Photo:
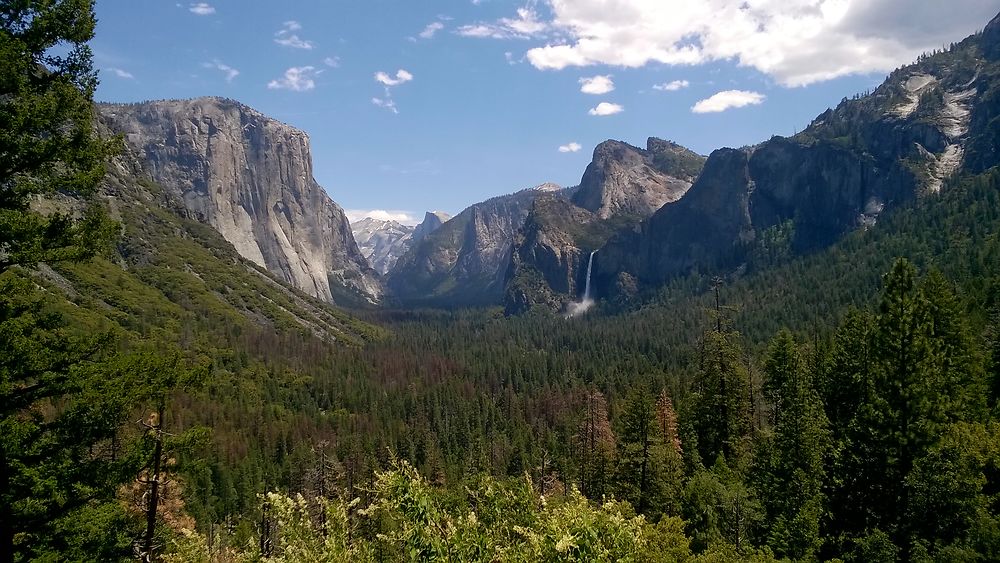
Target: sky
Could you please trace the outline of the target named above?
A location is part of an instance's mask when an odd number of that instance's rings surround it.
[[[841,99],[876,87],[888,73],[924,52],[958,41],[982,28],[1000,9],[1000,0],[400,0],[218,0],[180,3],[167,0],[97,0],[98,29],[91,44],[101,79],[97,100],[119,102],[215,95],[233,98],[306,132],[311,138],[315,178],[353,219],[369,215],[415,223],[430,209],[454,214],[480,200],[548,182],[577,185],[598,143],[613,138],[642,147],[650,136],[672,140],[706,155],[716,148],[753,145],[775,135],[792,135]]]

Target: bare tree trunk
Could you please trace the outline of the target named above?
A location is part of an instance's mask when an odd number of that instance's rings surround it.
[[[146,529],[143,537],[142,548],[142,557],[144,561],[149,562],[156,560],[153,553],[154,549],[155,530],[159,499],[161,462],[163,455],[162,424],[164,407],[161,403],[156,414],[156,419],[150,427],[155,436],[155,443],[151,477],[147,481],[149,488],[147,492],[148,496],[146,507]]]

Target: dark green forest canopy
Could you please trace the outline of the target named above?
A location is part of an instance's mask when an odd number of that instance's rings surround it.
[[[0,352],[0,561],[157,559],[181,561],[452,560],[555,561],[559,560],[730,561],[734,560],[967,561],[1000,559],[1000,424],[1000,170],[965,175],[822,251],[804,256],[762,253],[721,283],[699,274],[679,278],[627,308],[610,303],[577,320],[539,312],[511,319],[498,310],[344,312],[288,287],[243,258],[214,230],[183,215],[164,189],[144,179],[134,154],[119,154],[103,174],[115,143],[97,137],[90,104],[94,78],[86,45],[93,31],[92,1],[9,1],[1,10],[2,121],[28,124],[0,144],[1,177]],[[33,209],[28,200],[46,194],[62,214]],[[60,39],[74,46],[63,60],[44,54]]]

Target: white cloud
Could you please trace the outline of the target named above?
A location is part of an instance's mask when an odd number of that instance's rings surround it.
[[[685,80],[675,80],[670,82],[659,84],[654,85],[653,88],[654,90],[663,91],[677,91],[681,89],[686,88],[690,85],[689,81]]]
[[[314,49],[315,45],[311,40],[305,40],[299,37],[295,32],[301,30],[302,26],[298,21],[290,20],[283,23],[282,28],[275,33],[274,42],[280,45],[293,48],[308,50]]]
[[[615,87],[611,75],[596,75],[598,76],[580,78],[579,82],[581,85],[581,92],[588,94],[601,95],[614,91]]]
[[[352,224],[366,218],[370,218],[381,221],[396,221],[405,225],[414,225],[419,223],[419,219],[411,211],[394,210],[372,209],[368,210],[364,209],[350,209],[345,211],[345,215]]]
[[[725,111],[732,108],[739,108],[751,105],[758,105],[763,103],[766,97],[760,93],[748,91],[736,90],[725,91],[719,92],[708,98],[699,101],[690,109],[694,113],[716,113]]]
[[[542,35],[550,29],[550,25],[546,22],[540,20],[536,11],[530,7],[517,8],[517,18],[503,18],[494,23],[486,23],[482,22],[459,27],[455,33],[466,37],[502,39],[526,39]]]
[[[308,91],[315,88],[315,77],[318,73],[314,67],[310,66],[304,66],[302,67],[291,67],[285,71],[283,78],[270,81],[266,86],[270,89],[286,89],[298,92]]]
[[[432,22],[425,27],[423,31],[418,34],[420,38],[427,39],[433,38],[436,33],[441,30],[446,26],[440,22]]]
[[[538,69],[559,69],[571,66],[608,65],[639,68],[647,64],[692,65],[730,59],[745,67],[751,67],[792,88],[855,73],[887,72],[914,59],[918,54],[969,35],[995,15],[996,3],[979,0],[926,1],[888,0],[703,0],[684,2],[652,0],[545,0],[553,19],[538,24],[557,31],[558,38],[528,51],[527,58]]]
[[[410,81],[414,78],[412,74],[404,69],[401,69],[396,72],[395,78],[391,77],[388,73],[381,71],[375,73],[375,80],[380,83],[386,86],[396,86]]]
[[[608,116],[623,112],[624,110],[623,106],[617,104],[605,102],[602,102],[588,111],[589,115],[596,116]]]
[[[210,15],[215,13],[216,11],[214,7],[207,3],[201,2],[189,4],[189,11],[197,15]]]
[[[134,79],[134,75],[127,71],[123,69],[114,67],[109,67],[104,70],[112,73],[119,78],[126,79]]]
[[[558,152],[563,153],[574,153],[579,151],[583,148],[579,143],[575,142],[570,142],[570,143],[558,147]]]
[[[371,100],[372,104],[378,107],[384,108],[389,110],[394,114],[398,114],[399,112],[394,101],[391,97],[387,91],[386,97],[382,98],[374,97]]]
[[[202,63],[203,68],[215,69],[221,71],[225,76],[226,81],[230,83],[240,74],[240,71],[223,63],[217,59],[213,59],[213,61]]]
[[[326,57],[323,62],[327,67],[335,68],[339,67],[340,61],[339,57]]]

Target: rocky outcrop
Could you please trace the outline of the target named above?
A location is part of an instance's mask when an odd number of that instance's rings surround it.
[[[999,163],[1000,66],[988,58],[990,28],[983,34],[969,38],[950,51],[933,55],[893,73],[881,87],[866,95],[844,100],[837,108],[824,112],[803,132],[791,138],[776,137],[749,150],[720,149],[710,156],[701,175],[682,199],[664,206],[639,228],[617,234],[601,251],[595,265],[595,285],[600,295],[611,296],[661,284],[672,277],[692,272],[724,274],[767,264],[754,263],[761,256],[794,256],[825,248],[855,230],[874,227],[880,216],[917,198],[929,197],[948,186],[949,179],[962,171],[978,173]]]
[[[451,217],[447,214],[442,212],[427,212],[423,221],[415,226],[408,226],[392,220],[381,220],[368,217],[352,223],[352,230],[359,249],[375,270],[384,275],[391,271],[400,257],[404,255],[414,243],[424,238],[439,228]]]
[[[558,311],[579,297],[590,252],[601,248],[616,231],[630,229],[664,205],[678,200],[686,193],[704,165],[705,158],[675,143],[649,137],[646,150],[618,141],[610,140],[598,145],[577,189],[537,199],[514,244],[505,284],[504,303],[507,314],[517,314],[536,306]]]
[[[375,270],[384,275],[393,267],[398,259],[410,247],[415,227],[405,225],[393,220],[381,220],[368,217],[351,223],[353,235],[361,252]]]
[[[608,222],[600,219],[596,214],[575,205],[561,195],[552,194],[537,198],[523,226],[515,239],[504,292],[505,313],[520,314],[536,306],[552,310],[565,309],[566,305],[582,294],[585,283],[586,262],[592,250],[598,249],[613,232]]]
[[[578,190],[573,197],[573,203],[596,214],[604,220],[618,215],[646,218],[664,205],[678,200],[684,195],[700,172],[705,158],[675,143],[655,138],[649,138],[645,150],[620,141],[609,140],[595,147],[592,161],[585,171]]]
[[[399,260],[387,279],[387,284],[394,298],[405,305],[427,305],[453,307],[498,304],[501,300],[514,238],[526,219],[534,201],[537,197],[562,189],[552,183],[508,195],[497,197],[469,207],[418,242]]]
[[[415,241],[419,241],[425,238],[439,228],[451,218],[449,214],[439,211],[434,211],[426,213],[423,221],[414,228],[412,238]]]
[[[377,276],[358,249],[344,212],[313,179],[309,140],[306,134],[237,102],[220,98],[200,98],[196,99],[99,106],[104,119],[142,155],[155,182],[179,196],[189,216],[213,226],[244,257],[266,268],[283,280],[309,294],[328,301],[377,302],[382,295]]]

